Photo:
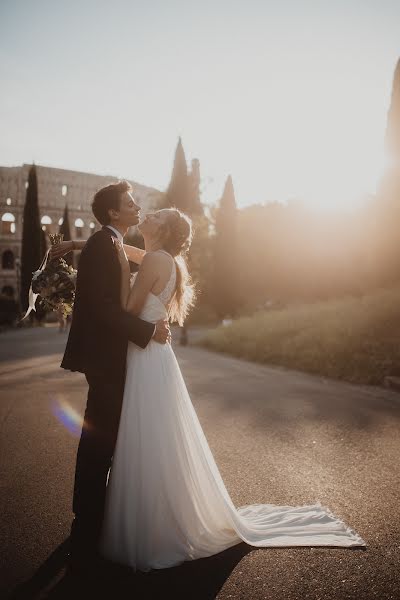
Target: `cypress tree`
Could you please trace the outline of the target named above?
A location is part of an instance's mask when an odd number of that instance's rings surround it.
[[[220,318],[227,317],[235,317],[239,304],[238,279],[237,244],[237,211],[233,183],[230,175],[227,179],[222,197],[216,214],[215,231],[214,270],[214,280],[213,293],[214,305],[217,313]]]
[[[166,193],[166,205],[169,207],[173,206],[181,210],[193,219],[195,231],[199,232],[204,229],[203,222],[205,218],[202,205],[200,199],[200,169],[198,159],[192,159],[192,170],[188,174],[187,164],[181,138],[179,137],[174,160],[174,164],[170,183]],[[200,263],[198,253],[200,239],[198,234],[188,256],[188,265],[194,279],[199,279],[199,272],[192,273]],[[186,345],[188,341],[187,328],[186,322],[180,329],[180,345]]]
[[[396,67],[393,80],[390,108],[388,112],[386,134],[385,139],[386,149],[388,154],[399,167],[400,161],[400,60],[399,60]]]
[[[63,221],[59,228],[59,233],[64,235],[62,240],[67,241],[71,240],[70,228],[69,217],[68,205],[66,203],[64,210],[63,217]],[[70,252],[63,257],[67,264],[73,266],[73,252]]]
[[[21,257],[21,284],[20,288],[22,309],[26,311],[29,304],[29,290],[33,272],[39,268],[41,262],[42,252],[42,232],[40,222],[38,202],[38,191],[36,167],[33,163],[29,171],[28,182],[28,187],[26,191],[26,197],[23,216],[23,227]]]
[[[394,75],[392,88],[391,101],[387,117],[387,124],[385,138],[386,153],[389,159],[389,163],[383,176],[380,187],[380,194],[383,199],[386,208],[397,207],[400,205],[400,59],[396,67]]]
[[[189,267],[192,277],[196,284],[198,296],[197,301],[197,305],[204,302],[207,296],[207,291],[209,280],[209,269],[212,251],[209,238],[210,222],[204,211],[200,196],[200,163],[198,159],[193,159],[191,171],[188,176],[189,180],[189,204],[188,215],[192,218],[194,233],[193,242],[189,251],[188,258]]]
[[[191,171],[188,176],[189,193],[188,198],[188,214],[192,217],[202,216],[204,213],[200,198],[200,163],[198,159],[192,159],[192,167]]]
[[[376,208],[377,234],[376,253],[378,258],[377,263],[376,282],[380,285],[391,284],[400,281],[400,167],[400,59],[394,73],[390,107],[388,113],[385,139],[386,151],[389,161],[379,186],[378,197],[379,203]]]
[[[166,194],[166,200],[169,207],[173,206],[187,213],[189,206],[189,183],[188,179],[187,164],[181,138],[179,137],[174,160],[174,164],[170,182]]]
[[[181,138],[179,137],[174,160],[174,164],[170,182],[166,194],[166,206],[170,207],[173,206],[183,211],[191,217],[202,216],[204,213],[200,198],[200,164],[198,159],[193,159],[191,171],[188,172],[186,159]]]

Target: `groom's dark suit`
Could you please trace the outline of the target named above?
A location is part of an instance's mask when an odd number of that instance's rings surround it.
[[[81,253],[78,270],[75,301],[70,332],[61,368],[84,373],[89,385],[88,397],[82,432],[77,455],[73,504],[75,516],[71,534],[73,555],[85,556],[96,550],[103,518],[107,476],[116,442],[124,389],[127,350],[128,340],[143,348],[148,344],[154,332],[155,325],[144,321],[124,311],[121,306],[120,295],[121,270],[113,239],[114,233],[105,226],[88,240]]]

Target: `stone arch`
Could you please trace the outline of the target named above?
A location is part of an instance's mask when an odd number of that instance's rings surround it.
[[[15,291],[13,287],[9,285],[6,285],[2,287],[1,293],[11,298],[14,298],[15,294]]]
[[[7,212],[2,215],[1,220],[1,233],[4,234],[14,234],[16,230],[15,220],[15,216],[11,213]]]
[[[14,253],[9,249],[6,250],[2,252],[2,269],[5,270],[14,270],[15,266],[15,260]]]
[[[81,218],[77,218],[74,223],[75,227],[76,237],[78,238],[82,238],[83,234],[83,229],[85,225],[83,220]]]
[[[42,230],[49,233],[52,233],[52,224],[53,222],[50,216],[46,215],[45,215],[41,218],[41,222]]]

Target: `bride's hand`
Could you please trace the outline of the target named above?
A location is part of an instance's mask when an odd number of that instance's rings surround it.
[[[117,239],[115,238],[113,239],[114,243],[114,247],[116,248],[117,254],[121,267],[129,270],[129,264],[127,256],[124,249],[123,244]]]
[[[51,246],[50,253],[50,258],[51,260],[55,259],[60,258],[66,254],[74,249],[73,242],[74,241],[63,241],[58,244]]]

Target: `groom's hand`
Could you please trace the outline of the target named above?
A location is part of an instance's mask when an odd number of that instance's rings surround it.
[[[163,344],[171,342],[171,334],[168,322],[168,320],[161,320],[156,323],[156,329],[153,338],[156,342]]]

